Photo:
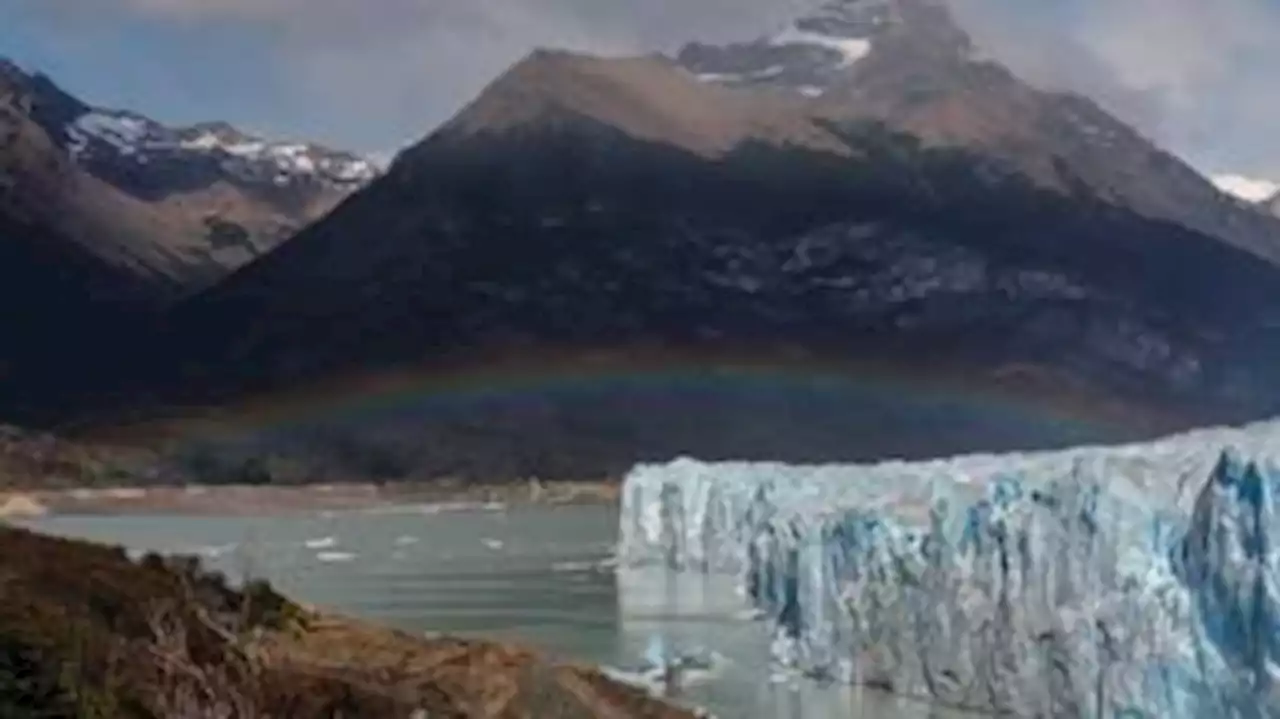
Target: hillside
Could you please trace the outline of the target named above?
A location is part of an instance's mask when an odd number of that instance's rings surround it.
[[[280,243],[299,228],[320,217],[377,173],[361,158],[305,144],[271,143],[247,136],[220,122],[174,129],[132,112],[95,108],[65,92],[44,75],[29,73],[0,57],[0,395],[6,404],[17,401],[34,375],[54,383],[66,383],[95,368],[80,360],[123,349],[145,337],[150,322],[169,305],[207,286]]]
[[[722,157],[746,141],[766,141],[837,153],[848,149],[830,132],[799,114],[788,103],[758,95],[702,86],[671,61],[658,56],[606,59],[560,51],[537,50],[498,78],[436,134],[460,138],[574,124],[583,117],[617,130],[634,139],[680,148],[706,158]]]
[[[151,719],[206,716],[324,718],[337,716],[385,719],[429,716],[460,719],[625,718],[679,719],[692,716],[604,678],[596,670],[554,665],[520,648],[443,638],[426,640],[337,617],[319,615],[277,594],[263,582],[251,583],[242,590],[230,589],[222,577],[204,572],[195,560],[165,559],[153,555],[134,562],[122,550],[47,537],[0,525],[0,715],[7,717],[100,717]]]
[[[125,318],[152,311],[161,297],[172,296],[177,287],[163,277],[139,270],[134,252],[139,251],[124,228],[144,222],[144,216],[122,213],[119,224],[97,227],[92,219],[99,209],[90,195],[73,192],[82,182],[92,190],[95,183],[70,169],[53,147],[45,134],[23,114],[20,100],[6,93],[0,76],[0,383],[19,368],[30,365],[38,358],[70,346],[95,346],[99,329],[124,323]]]

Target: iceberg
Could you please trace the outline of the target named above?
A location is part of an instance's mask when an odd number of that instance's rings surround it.
[[[705,463],[689,459],[636,466],[625,479],[618,554],[622,611],[756,614],[774,632],[769,661],[792,672],[884,689],[968,710],[1028,716],[1111,718],[1280,717],[1280,575],[1272,545],[1280,497],[1280,420],[1236,428],[1205,429],[1134,445],[861,465],[798,466],[773,463]]]

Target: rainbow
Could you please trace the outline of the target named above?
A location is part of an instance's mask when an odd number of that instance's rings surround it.
[[[404,412],[431,413],[465,412],[478,407],[548,401],[578,405],[658,394],[704,397],[709,404],[728,393],[802,405],[807,402],[862,403],[872,407],[900,406],[926,413],[949,413],[957,417],[988,418],[999,426],[1039,428],[1062,441],[1123,441],[1162,432],[1180,422],[1170,416],[1122,405],[1094,392],[1062,389],[1063,384],[1036,368],[1008,368],[999,374],[886,363],[836,361],[799,353],[765,358],[665,350],[657,351],[629,350],[528,353],[514,358],[449,367],[416,367],[331,380],[222,407],[207,408],[164,421],[163,432],[172,437],[231,438],[331,421],[359,424]],[[126,429],[155,436],[156,423]]]

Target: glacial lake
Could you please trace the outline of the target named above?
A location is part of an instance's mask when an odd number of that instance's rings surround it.
[[[344,512],[278,517],[56,516],[23,522],[38,531],[126,546],[130,549],[203,555],[207,565],[232,577],[263,576],[298,600],[419,633],[445,633],[523,642],[560,658],[611,667],[637,667],[656,631],[688,646],[713,644],[727,657],[712,677],[683,691],[679,700],[707,708],[722,719],[815,719],[862,717],[893,719],[950,719],[969,715],[856,688],[773,681],[764,660],[769,640],[763,627],[728,613],[639,618],[621,611],[618,574],[609,566],[618,527],[617,509],[601,506],[532,507],[453,510],[419,506],[369,512]],[[650,580],[643,580],[645,594],[663,591]]]

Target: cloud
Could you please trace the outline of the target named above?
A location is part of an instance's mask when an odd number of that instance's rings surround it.
[[[1206,170],[1226,170],[1280,178],[1280,134],[1272,129],[1280,124],[1280,93],[1275,92],[1274,68],[1280,67],[1280,0],[1074,0],[1064,3],[1027,3],[1023,0],[955,0],[958,12],[976,36],[1016,69],[1041,84],[1084,92]]]
[[[701,35],[726,30],[730,36],[740,35],[743,26],[759,26],[758,18],[785,19],[816,2],[793,0],[770,2],[759,0],[649,0],[643,3],[626,0],[378,0],[368,3],[345,0],[45,0],[50,3],[78,9],[95,6],[174,21],[206,21],[285,22],[310,29],[320,26],[377,28],[381,30],[424,30],[423,23],[438,23],[452,19],[481,19],[488,25],[536,35],[549,28],[568,31],[583,30],[612,36],[612,42],[626,35],[629,45],[660,45],[690,31]]]
[[[503,69],[536,46],[555,46],[614,55],[669,49],[688,39],[718,40],[753,37],[816,4],[815,0],[354,0],[4,0],[46,15],[56,33],[124,22],[244,30],[261,42],[272,63],[257,81],[271,84],[272,111],[289,118],[297,133],[368,148],[391,147],[415,139],[453,113]],[[1040,85],[1084,92],[1207,171],[1280,178],[1280,99],[1273,71],[1280,66],[1280,0],[951,0],[962,22],[985,48]],[[241,49],[226,41],[208,49],[211,57]]]
[[[452,114],[500,72],[537,46],[552,46],[606,54],[631,54],[669,47],[688,37],[730,38],[753,33],[793,11],[785,5],[743,0],[373,0],[364,3],[352,0],[12,0],[41,10],[60,32],[70,26],[86,27],[128,19],[153,26],[239,28],[270,43],[271,68],[265,68],[260,82],[274,81],[272,96],[280,113],[290,113],[297,118],[294,132],[330,140],[383,148],[416,139]]]

